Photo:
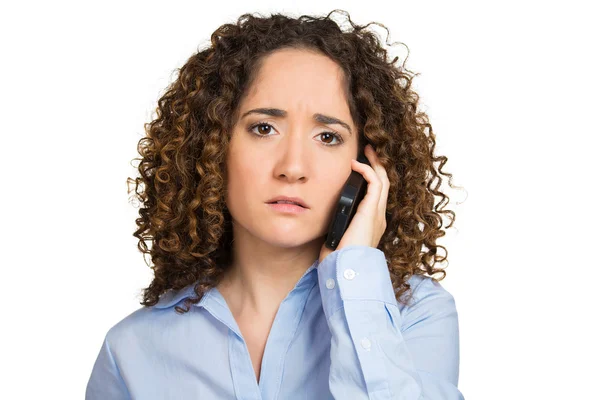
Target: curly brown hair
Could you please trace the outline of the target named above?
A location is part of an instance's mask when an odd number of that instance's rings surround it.
[[[179,75],[158,101],[157,118],[144,125],[147,135],[138,142],[139,177],[126,181],[135,184],[135,197],[142,203],[136,223],[138,228],[134,233],[140,251],[151,256],[154,279],[144,291],[142,305],[149,307],[155,305],[163,293],[170,289],[178,290],[195,283],[194,290],[197,297],[185,299],[185,309],[176,306],[177,313],[187,313],[191,304],[197,304],[207,290],[218,285],[231,258],[232,229],[230,215],[225,204],[226,176],[223,172],[233,121],[237,120],[239,103],[256,77],[262,59],[276,50],[284,48],[317,50],[334,60],[344,71],[347,99],[351,115],[360,132],[359,149],[370,142],[386,170],[390,181],[386,218],[386,230],[377,248],[385,254],[397,300],[406,304],[405,293],[410,293],[409,278],[415,274],[442,274],[441,281],[447,275],[443,268],[434,268],[435,263],[447,260],[437,254],[436,239],[446,234],[442,228],[442,214],[451,214],[449,228],[454,223],[455,212],[443,209],[450,198],[440,191],[441,175],[449,176],[452,187],[452,175],[441,171],[448,157],[434,156],[435,136],[426,114],[417,110],[419,96],[410,88],[414,75],[403,66],[396,66],[397,56],[390,62],[377,34],[366,29],[372,24],[388,28],[376,22],[357,26],[344,10],[334,10],[322,17],[305,15],[295,18],[277,13],[267,17],[249,13],[241,15],[235,24],[223,24],[211,36],[211,46],[191,56],[179,70]],[[337,12],[345,14],[353,29],[344,31],[330,15]],[[434,206],[434,196],[441,196],[442,200]],[[152,242],[150,250],[145,240]]]

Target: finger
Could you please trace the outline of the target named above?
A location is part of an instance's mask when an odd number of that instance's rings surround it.
[[[368,165],[360,162],[356,160],[352,160],[352,169],[360,173],[364,177],[368,184],[367,187],[367,191],[365,197],[361,203],[368,203],[368,208],[372,208],[374,213],[378,211],[379,202],[382,189],[382,184],[380,179],[376,172]],[[361,208],[360,204],[358,208]]]
[[[381,163],[374,148],[369,144],[365,148],[365,154],[371,163],[373,169],[377,174],[382,184],[382,187],[378,205],[378,210],[380,215],[386,212],[387,208],[387,198],[388,198],[390,182],[385,168]]]

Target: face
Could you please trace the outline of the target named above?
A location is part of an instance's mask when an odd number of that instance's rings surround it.
[[[237,242],[243,237],[268,248],[290,248],[302,246],[319,239],[324,240],[343,186],[351,172],[351,160],[356,159],[359,133],[352,120],[344,92],[341,68],[326,56],[302,50],[284,49],[271,54],[265,58],[257,77],[240,104],[240,119],[235,121],[227,155],[227,203],[234,225],[234,237]],[[278,195],[302,198],[309,208],[298,214],[283,213],[268,205],[268,201]],[[247,113],[258,108],[282,110],[274,115],[264,111]],[[342,124],[334,123],[326,118],[314,119],[315,113],[340,120]]]

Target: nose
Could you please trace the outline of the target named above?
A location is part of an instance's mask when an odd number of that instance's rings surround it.
[[[278,149],[279,157],[274,168],[274,173],[277,178],[286,180],[290,182],[294,182],[299,180],[304,181],[307,179],[308,170],[310,167],[311,160],[308,141],[306,139],[305,135],[292,135],[287,136],[286,140],[282,141],[281,145]]]

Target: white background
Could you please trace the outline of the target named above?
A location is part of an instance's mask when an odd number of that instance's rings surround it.
[[[81,399],[94,362],[108,329],[140,306],[140,290],[149,284],[152,275],[132,237],[138,210],[128,202],[126,178],[137,173],[130,163],[137,155],[136,144],[153,115],[159,96],[189,56],[209,43],[210,34],[221,24],[234,21],[241,13],[278,11],[295,14],[323,14],[335,8],[345,8],[356,23],[379,22],[390,28],[390,42],[401,41],[411,50],[406,67],[421,74],[413,80],[437,137],[437,153],[450,158],[443,170],[454,175],[453,183],[466,189],[447,191],[458,220],[441,242],[448,250],[447,278],[441,284],[454,295],[459,313],[461,360],[459,387],[467,399],[551,399],[600,398],[597,382],[599,350],[598,271],[598,181],[599,109],[598,15],[588,2],[430,2],[400,1],[336,2],[322,0],[297,3],[277,1],[228,1],[209,8],[201,1],[127,2],[20,2],[2,6],[0,13],[1,67],[1,224],[2,320],[0,358],[2,373],[0,399]],[[407,50],[399,44],[389,50],[404,59]],[[385,38],[385,30],[371,26]]]

